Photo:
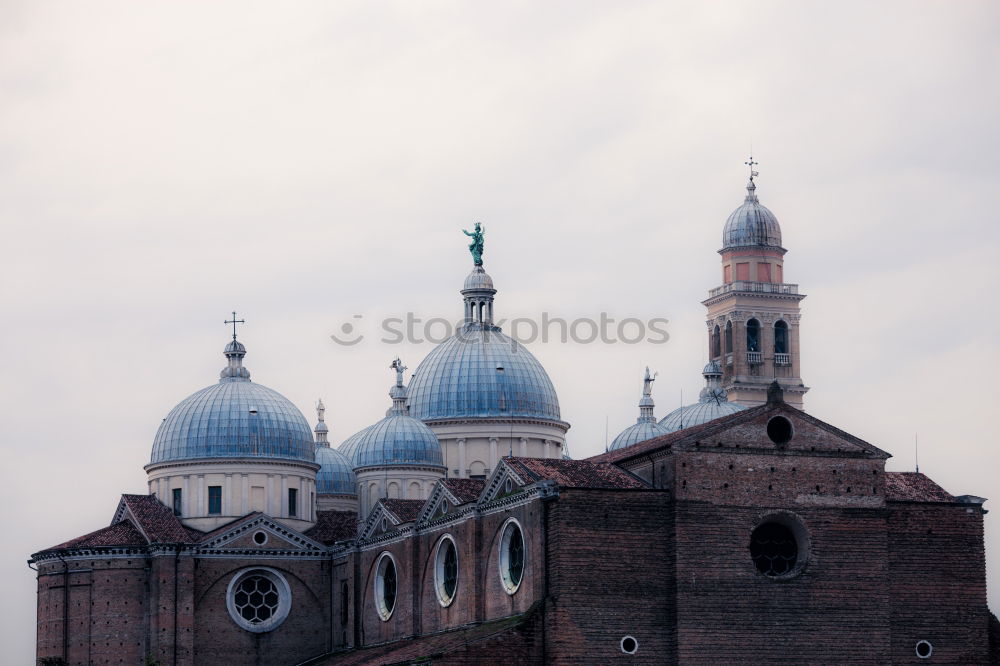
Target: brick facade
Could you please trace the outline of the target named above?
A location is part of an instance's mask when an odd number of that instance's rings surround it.
[[[885,473],[885,452],[774,399],[768,404],[585,461],[504,458],[487,481],[440,482],[426,502],[392,500],[380,503],[357,530],[350,515],[323,515],[316,529],[303,535],[262,514],[253,514],[207,534],[186,530],[152,497],[125,496],[111,526],[34,555],[38,571],[38,656],[65,658],[68,663],[184,664],[405,663],[419,658],[450,665],[492,662],[572,664],[586,663],[989,664],[997,649],[990,639],[1000,634],[986,606],[982,500],[950,495],[921,474]],[[289,615],[273,630],[255,633],[238,626],[227,609],[227,588],[235,576],[254,566],[278,571],[288,584],[292,601]],[[774,577],[759,572],[749,550],[753,529],[770,521],[791,527],[800,556],[790,574]],[[511,519],[521,527],[524,543],[524,573],[516,592],[509,594],[501,581],[500,534]],[[453,602],[443,606],[435,590],[435,552],[446,534],[457,548],[458,580]],[[375,565],[384,552],[392,555],[397,567],[397,592],[391,617],[383,619],[376,610]],[[787,419],[793,434],[788,442],[775,441],[766,430],[775,417]],[[923,639],[934,646],[931,660],[918,659],[914,647]],[[625,636],[637,641],[635,655],[621,649]]]

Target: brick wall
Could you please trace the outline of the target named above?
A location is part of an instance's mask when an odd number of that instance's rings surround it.
[[[191,595],[194,602],[194,636],[195,664],[287,664],[298,663],[331,651],[330,562],[321,560],[200,558],[197,562],[196,576]],[[246,567],[265,566],[278,571],[289,584],[293,602],[289,615],[276,629],[262,633],[248,632],[236,624],[229,615],[226,595],[228,586],[233,577]]]
[[[982,510],[978,507],[951,504],[905,503],[891,502],[889,506],[889,577],[892,601],[892,659],[895,664],[930,663],[915,656],[916,641],[929,640],[933,646],[932,663],[973,665],[989,663],[988,640],[989,613],[986,604],[986,594]]]
[[[38,632],[37,657],[65,657],[69,664],[143,664],[148,648],[146,626],[146,560],[141,554],[129,557],[99,558],[49,562],[39,565],[38,590]]]
[[[675,663],[673,558],[672,515],[668,494],[651,491],[604,491],[562,490],[558,500],[548,503],[548,595],[545,616],[545,663],[564,664],[597,663]],[[620,650],[620,641],[626,635],[634,637],[640,645],[635,655],[627,655]]]

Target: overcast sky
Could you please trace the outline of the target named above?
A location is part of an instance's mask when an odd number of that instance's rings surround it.
[[[697,393],[706,356],[703,298],[722,279],[717,252],[725,218],[743,199],[750,142],[759,164],[758,195],[780,220],[787,249],[785,279],[803,290],[802,349],[807,411],[894,454],[889,469],[913,469],[915,435],[920,434],[920,468],[951,492],[999,498],[996,393],[985,382],[998,371],[997,197],[1000,111],[998,5],[991,2],[617,2],[57,3],[6,0],[0,7],[0,330],[3,551],[3,644],[11,664],[32,662],[36,581],[24,562],[30,553],[108,524],[121,492],[146,492],[144,466],[157,425],[176,402],[218,378],[229,311],[239,310],[252,378],[289,396],[313,422],[313,401],[325,399],[332,440],[339,441],[385,414],[396,353],[414,370],[431,344],[380,344],[377,321],[385,316],[461,317],[459,288],[471,262],[460,230],[479,220],[487,226],[486,265],[497,283],[497,317],[663,317],[670,320],[668,344],[531,344],[557,387],[575,458],[603,451],[606,419],[612,436],[635,420],[644,365],[660,372],[654,391],[658,417]],[[986,518],[992,605],[1000,605],[1000,540],[995,512]],[[367,336],[357,346],[337,346],[328,338],[346,321]]]

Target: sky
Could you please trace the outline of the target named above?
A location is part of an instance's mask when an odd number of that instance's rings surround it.
[[[0,5],[0,426],[4,596],[0,628],[10,663],[32,663],[36,579],[25,563],[30,553],[108,524],[122,492],[146,493],[144,469],[158,424],[175,403],[218,378],[231,310],[247,320],[240,331],[253,379],[287,395],[312,423],[316,398],[325,400],[332,441],[339,441],[384,415],[396,354],[413,370],[433,344],[380,342],[379,322],[387,317],[460,318],[460,284],[471,265],[463,230],[480,220],[486,227],[485,265],[497,284],[497,318],[667,318],[667,343],[530,343],[558,390],[572,456],[590,456],[635,419],[644,366],[660,372],[654,389],[658,417],[697,394],[707,351],[703,299],[722,280],[718,251],[725,219],[743,200],[749,151],[759,163],[758,196],[781,220],[787,279],[803,291],[801,337],[807,411],[892,453],[889,470],[913,470],[918,437],[920,468],[950,492],[1000,498],[995,393],[982,383],[1000,369],[996,199],[1000,155],[999,5],[989,2],[296,2],[53,2],[8,0]],[[1000,526],[993,512],[986,519],[990,605],[1000,607]],[[349,347],[330,340],[347,322],[365,337]]]

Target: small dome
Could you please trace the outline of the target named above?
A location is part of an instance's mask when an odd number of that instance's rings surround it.
[[[352,463],[355,469],[368,466],[421,465],[443,466],[443,458],[440,444],[434,432],[422,422],[405,414],[393,413],[360,433],[353,450]]]
[[[715,402],[714,400],[710,402],[701,402],[675,409],[662,419],[659,424],[668,432],[672,432],[711,421],[717,418],[745,410],[745,406],[726,401]]]
[[[609,450],[616,450],[628,447],[655,437],[671,432],[660,425],[654,422],[642,421],[631,426],[622,431],[613,441],[609,447]]]
[[[711,375],[723,375],[722,369],[719,363],[715,360],[712,360],[707,363],[703,369],[702,374],[706,376]]]
[[[150,459],[150,464],[178,460],[205,458],[275,458],[314,461],[313,435],[304,416],[292,403],[276,391],[250,381],[249,372],[241,363],[246,351],[242,344],[234,340],[227,345],[225,352],[230,364],[223,372],[220,381],[193,394],[174,407],[161,424],[155,436]]]
[[[748,193],[744,203],[730,215],[725,225],[723,233],[723,248],[755,246],[763,246],[780,248],[782,243],[780,226],[776,217],[768,208],[760,204],[755,193],[755,183],[751,180],[747,187]]]
[[[342,442],[338,449],[353,465],[354,453],[357,447],[358,442],[371,426],[369,426],[351,436]]]
[[[326,494],[349,495],[356,496],[357,492],[356,485],[356,480],[351,463],[345,455],[339,451],[328,446],[317,446],[315,454],[315,461],[321,466],[317,473],[316,484],[316,492],[320,495]]]
[[[408,387],[410,415],[423,420],[482,418],[525,417],[561,422],[559,404],[553,384],[539,361],[524,347],[504,334],[497,327],[470,324],[432,350],[419,365]]]
[[[475,267],[466,278],[464,282],[463,291],[482,290],[495,290],[493,281],[490,275],[486,273],[482,266],[480,265]]]

